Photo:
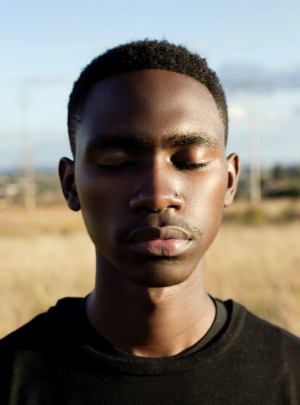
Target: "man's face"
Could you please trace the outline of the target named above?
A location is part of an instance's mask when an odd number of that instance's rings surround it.
[[[123,276],[137,284],[152,287],[175,285],[187,279],[196,268],[214,239],[220,226],[224,204],[228,194],[228,162],[225,155],[224,128],[212,96],[205,86],[190,77],[172,72],[144,70],[118,74],[102,80],[91,89],[87,102],[84,119],[77,132],[77,149],[75,163],[75,183],[84,220],[89,234],[99,254],[103,255]]]

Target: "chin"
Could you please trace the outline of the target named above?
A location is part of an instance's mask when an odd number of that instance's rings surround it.
[[[144,287],[155,288],[160,288],[174,286],[185,282],[192,274],[196,267],[189,264],[178,263],[178,259],[172,258],[172,260],[159,258],[159,260],[155,261],[151,260],[146,264],[139,266],[132,266],[132,264],[127,267],[122,266],[122,270],[117,269],[123,276],[129,279],[136,284]]]

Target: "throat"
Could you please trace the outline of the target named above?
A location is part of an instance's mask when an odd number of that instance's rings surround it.
[[[209,330],[215,318],[215,305],[204,289],[203,284],[198,278],[197,284],[191,280],[185,285],[181,284],[169,287],[159,288],[148,288],[139,286],[129,294],[128,288],[119,291],[115,288],[110,290],[103,287],[103,283],[91,293],[86,302],[86,311],[90,322],[96,332],[114,346],[123,351],[140,357],[159,358],[177,355],[197,343]]]

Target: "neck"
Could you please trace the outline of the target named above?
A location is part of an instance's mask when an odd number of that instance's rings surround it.
[[[189,278],[182,283],[174,286],[154,288],[140,286],[123,277],[105,258],[97,254],[97,267],[95,288],[88,298],[86,307],[89,320],[96,331],[113,345],[124,351],[138,356],[158,358],[172,356],[181,352],[192,346],[206,334],[213,322],[215,315],[215,305],[204,289],[204,257]]]

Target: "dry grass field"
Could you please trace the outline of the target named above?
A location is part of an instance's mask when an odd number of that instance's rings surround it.
[[[214,296],[224,299],[232,298],[243,304],[252,312],[300,336],[300,238],[299,228],[300,222],[296,215],[299,210],[299,202],[282,201],[276,202],[265,202],[261,211],[253,216],[241,215],[247,209],[247,204],[238,202],[227,212],[229,220],[225,219],[219,234],[207,255],[206,264],[206,282],[208,291]],[[94,278],[94,249],[85,231],[80,213],[73,213],[64,207],[38,208],[34,214],[26,214],[22,208],[13,208],[0,211],[0,338],[23,324],[39,313],[46,310],[60,298],[66,296],[84,296],[92,289]],[[296,218],[292,220],[281,220],[289,217],[285,212],[292,212]],[[264,211],[269,213],[268,221]],[[278,222],[271,219],[281,218]]]

